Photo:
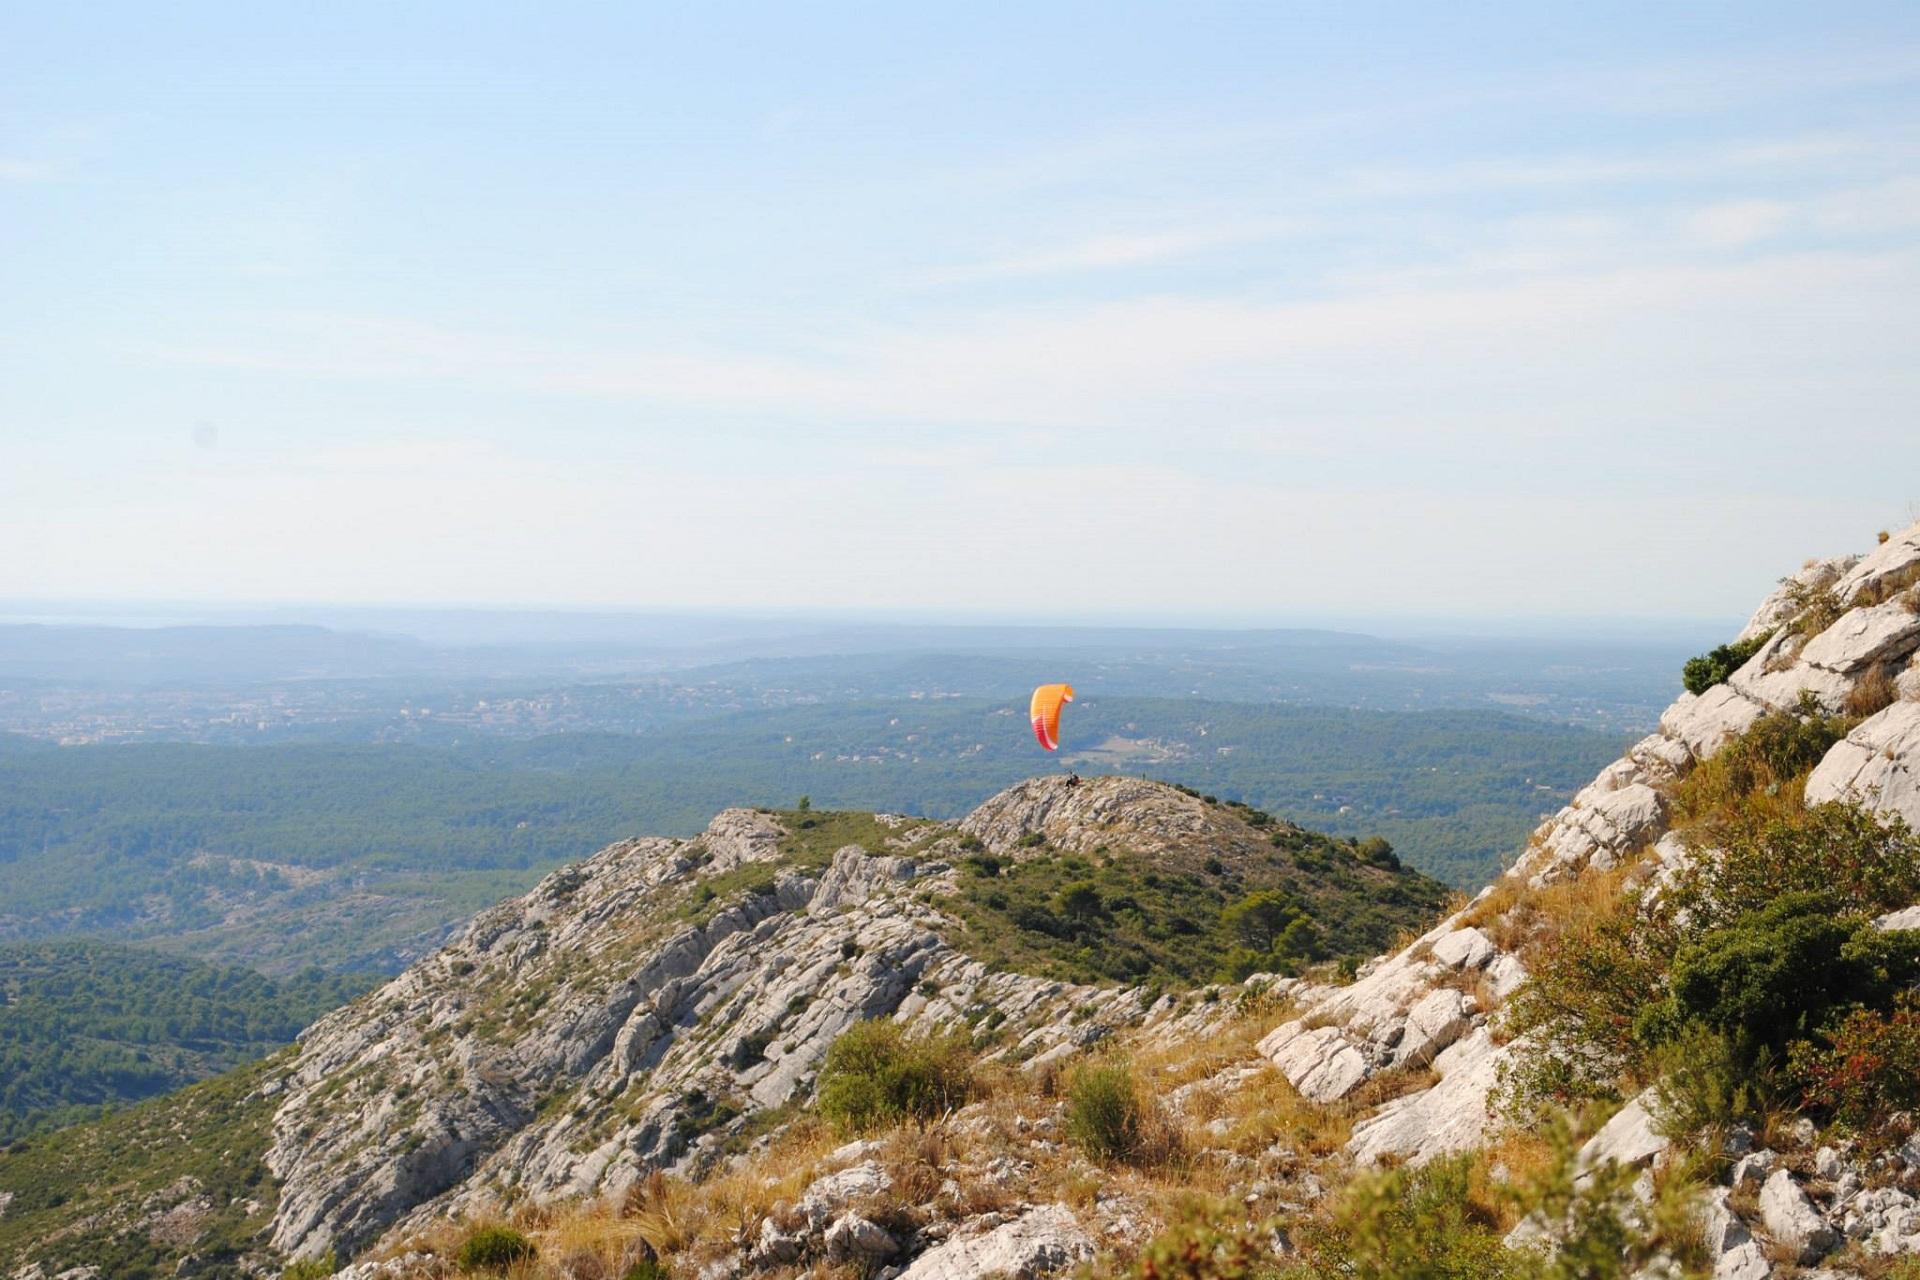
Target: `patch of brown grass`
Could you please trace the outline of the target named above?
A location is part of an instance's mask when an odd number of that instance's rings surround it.
[[[1537,949],[1551,945],[1568,929],[1611,912],[1646,858],[1645,852],[1606,871],[1587,870],[1574,877],[1537,888],[1524,889],[1504,912],[1490,922],[1487,932],[1502,950],[1519,952],[1530,968]]]
[[[1847,715],[1857,719],[1863,719],[1876,714],[1897,700],[1897,690],[1893,673],[1887,663],[1877,663],[1857,680],[1846,701],[1845,708]]]
[[[1871,607],[1897,598],[1906,603],[1910,611],[1920,611],[1920,583],[1920,561],[1916,561],[1862,586],[1850,603],[1855,607]]]
[[[1699,764],[1671,790],[1671,798],[1676,827],[1695,826],[1739,810],[1770,818],[1786,819],[1804,810],[1805,774],[1783,779],[1768,773],[1757,779],[1748,774],[1749,762],[1732,758],[1731,747]]]

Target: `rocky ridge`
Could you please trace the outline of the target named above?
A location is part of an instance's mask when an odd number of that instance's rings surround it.
[[[619,1200],[653,1170],[698,1171],[749,1143],[792,1106],[806,1102],[829,1045],[855,1022],[884,1016],[914,1028],[974,1027],[994,1039],[987,1056],[1035,1072],[1125,1028],[1181,1025],[1178,997],[1136,988],[1081,985],[990,969],[949,942],[957,927],[943,905],[970,850],[1013,862],[1074,852],[1125,852],[1173,874],[1195,873],[1218,855],[1285,863],[1284,823],[1256,829],[1229,808],[1157,782],[1108,776],[1073,785],[1056,776],[1024,782],[992,798],[958,824],[900,817],[724,811],[694,840],[629,840],[549,876],[528,895],[479,915],[460,938],[376,992],[310,1027],[281,1089],[267,1164],[281,1183],[270,1243],[292,1258],[348,1252],[505,1201]],[[1356,862],[1354,875],[1401,876]]]

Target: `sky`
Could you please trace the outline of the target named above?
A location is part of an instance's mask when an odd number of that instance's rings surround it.
[[[1807,556],[1862,550],[1920,515],[1920,5],[970,4],[0,4],[0,599],[497,605],[1265,623],[1400,616],[1471,619],[1737,618]]]

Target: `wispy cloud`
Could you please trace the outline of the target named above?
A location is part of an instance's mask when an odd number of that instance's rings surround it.
[[[1188,259],[1203,253],[1275,240],[1300,229],[1300,223],[1274,220],[1218,226],[1198,226],[1151,231],[1101,233],[1056,246],[936,270],[928,275],[929,282],[944,284],[1063,275],[1154,265]]]

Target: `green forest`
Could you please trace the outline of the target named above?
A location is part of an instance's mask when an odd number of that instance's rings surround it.
[[[289,1043],[309,1021],[365,991],[375,979],[371,975],[325,974],[316,968],[277,983],[247,969],[213,966],[106,943],[60,940],[0,945],[0,1142],[98,1114],[102,1108],[151,1097],[242,1064]]]
[[[1138,774],[1196,787],[1332,835],[1385,836],[1408,864],[1457,887],[1477,888],[1520,848],[1529,829],[1618,752],[1608,735],[1481,711],[1385,712],[1144,698],[1086,698],[1071,709],[1063,757],[1042,756],[1017,709],[985,699],[888,700],[735,713],[642,735],[578,734],[444,746],[345,744],[242,747],[172,744],[59,747],[18,739],[0,740],[0,861],[10,890],[0,906],[0,939],[88,932],[191,948],[191,954],[286,972],[312,961],[336,968],[395,967],[436,930],[529,883],[544,870],[634,833],[691,834],[728,804],[782,805],[805,793],[819,805],[957,817],[1006,784],[1054,768]]]

